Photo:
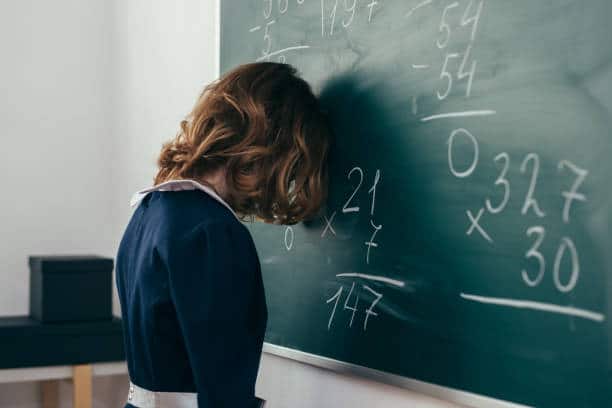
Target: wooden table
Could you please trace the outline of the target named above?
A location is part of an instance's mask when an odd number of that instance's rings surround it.
[[[58,395],[58,389],[61,381],[73,381],[73,408],[92,408],[92,380],[94,376],[102,376],[127,374],[127,366],[125,361],[97,363],[71,366],[57,366],[22,368],[0,369],[0,383],[5,383],[39,381],[41,382],[42,401],[42,408],[56,408],[59,406]]]

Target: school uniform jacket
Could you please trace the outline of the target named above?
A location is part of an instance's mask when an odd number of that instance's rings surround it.
[[[116,259],[116,283],[122,310],[125,349],[130,380],[136,385],[152,391],[179,392],[197,392],[198,408],[251,408],[255,405],[254,389],[267,319],[267,311],[258,256],[249,232],[226,203],[209,188],[193,180],[172,180],[135,193],[131,203],[138,206],[132,215],[121,239]]]

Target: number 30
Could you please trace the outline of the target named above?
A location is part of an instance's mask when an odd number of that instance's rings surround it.
[[[580,271],[579,259],[577,250],[572,240],[567,237],[562,237],[561,242],[556,253],[553,266],[553,279],[555,286],[560,292],[567,293],[574,289],[577,283]],[[525,257],[527,259],[535,258],[538,262],[539,266],[538,272],[535,278],[531,278],[528,272],[523,268],[522,275],[523,279],[528,286],[535,287],[540,283],[544,275],[546,262],[544,256],[539,250],[545,236],[545,229],[541,226],[532,226],[526,232],[527,236],[535,235],[537,236],[531,248],[526,252]],[[560,272],[561,262],[567,250],[569,252],[571,263],[571,274],[567,283],[561,283]]]

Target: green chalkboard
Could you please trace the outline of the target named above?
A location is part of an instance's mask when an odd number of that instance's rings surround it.
[[[250,226],[262,261],[270,318],[266,339],[269,343],[429,383],[527,405],[550,407],[612,407],[612,302],[612,64],[612,3],[608,0],[405,0],[246,0],[221,2],[221,71],[255,60],[285,61],[296,66],[320,96],[332,119],[335,137],[331,161],[331,190],[324,217],[291,227],[256,224]]]

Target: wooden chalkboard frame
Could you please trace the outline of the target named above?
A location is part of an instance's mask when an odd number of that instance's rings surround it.
[[[390,385],[395,386],[443,400],[449,402],[475,407],[500,408],[524,408],[528,406],[442,386],[394,374],[309,353],[265,342],[263,346],[264,353],[289,359],[342,374],[353,375]],[[215,78],[219,77],[221,73],[221,0],[215,0],[215,34],[214,38],[215,44],[215,54],[214,58],[215,70]]]

